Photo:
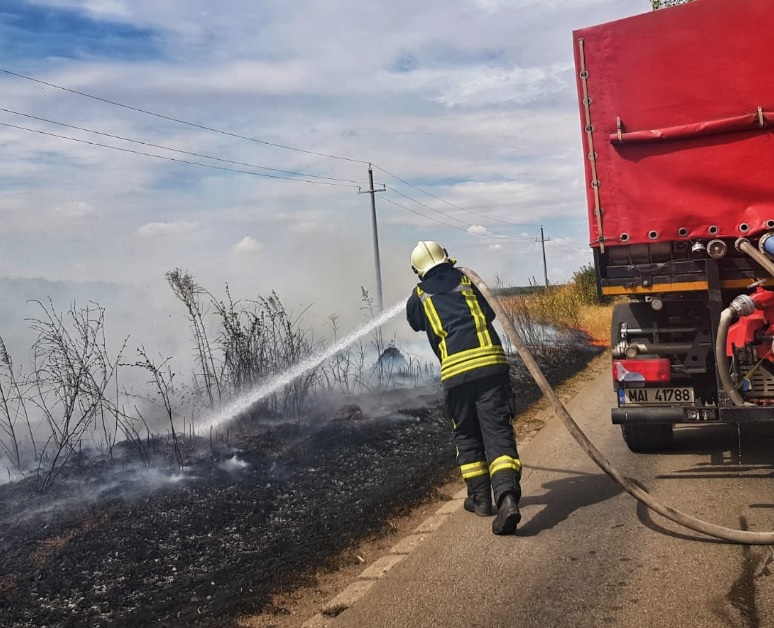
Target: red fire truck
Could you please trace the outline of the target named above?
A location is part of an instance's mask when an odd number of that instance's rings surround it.
[[[590,243],[593,250],[600,299],[615,298],[612,326],[612,376],[618,402],[612,413],[613,424],[620,424],[626,443],[632,451],[658,451],[670,445],[674,425],[774,421],[774,132],[774,72],[768,66],[774,56],[774,3],[770,0],[695,0],[689,3],[586,28],[573,32],[577,87],[585,165]]]

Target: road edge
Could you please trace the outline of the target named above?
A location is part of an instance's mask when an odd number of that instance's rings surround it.
[[[447,521],[449,515],[461,511],[466,489],[455,472],[454,478],[437,488],[428,501],[414,508],[407,514],[391,520],[389,531],[376,538],[363,541],[344,553],[339,566],[315,573],[312,584],[299,587],[290,592],[276,594],[268,610],[253,616],[238,618],[237,625],[243,628],[286,628],[299,625],[303,628],[325,628],[333,625],[335,617],[358,601],[374,584],[426,540]],[[543,396],[517,416],[514,426],[519,447],[525,447],[555,414],[547,400]],[[609,352],[605,351],[591,359],[585,368],[555,388],[561,402],[566,403],[578,394],[585,383],[599,376],[610,364]]]

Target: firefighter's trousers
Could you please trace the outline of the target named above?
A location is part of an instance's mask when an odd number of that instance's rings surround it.
[[[521,467],[511,420],[515,415],[515,399],[508,374],[504,373],[465,383],[446,390],[445,395],[445,412],[453,426],[453,438],[457,451],[457,461],[463,477],[467,482],[486,475],[490,478],[496,505],[505,492],[512,492],[519,500]]]

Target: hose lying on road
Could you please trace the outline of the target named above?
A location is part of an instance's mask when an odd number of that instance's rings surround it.
[[[461,271],[467,276],[482,293],[491,306],[530,373],[572,436],[598,466],[627,492],[649,508],[676,523],[692,530],[720,539],[735,543],[763,545],[774,544],[774,532],[754,532],[730,529],[703,521],[681,512],[658,501],[645,490],[620,474],[589,440],[581,430],[554,391],[525,345],[499,301],[479,276],[468,268],[460,267]]]

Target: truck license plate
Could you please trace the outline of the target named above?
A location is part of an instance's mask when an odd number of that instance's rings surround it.
[[[694,390],[690,387],[681,387],[677,388],[635,388],[619,389],[619,403],[624,404],[679,404],[692,403],[694,400]]]

